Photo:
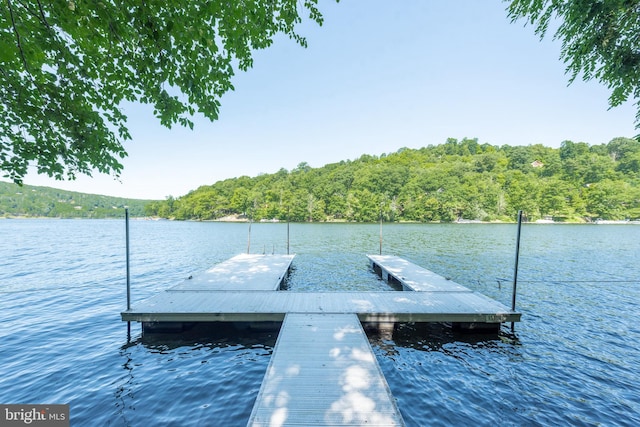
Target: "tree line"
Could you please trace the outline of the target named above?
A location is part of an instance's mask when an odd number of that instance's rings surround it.
[[[305,161],[292,170],[280,169],[277,173],[232,178],[201,187],[181,197],[147,203],[145,210],[146,215],[181,220],[213,220],[233,215],[257,221],[275,219],[283,221],[306,222],[331,221],[376,222],[380,220],[395,222],[451,222],[459,220],[513,221],[518,210],[523,210],[528,221],[545,218],[569,222],[590,221],[596,219],[616,220],[640,218],[640,141],[627,138],[614,138],[608,144],[592,145],[582,142],[563,141],[559,149],[538,144],[526,146],[496,146],[466,138],[461,140],[450,138],[444,144],[432,145],[418,149],[401,148],[397,152],[375,156],[366,154],[355,160],[347,160],[312,169]]]

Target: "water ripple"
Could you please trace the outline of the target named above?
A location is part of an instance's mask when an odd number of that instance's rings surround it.
[[[118,314],[125,306],[124,226],[121,221],[24,220],[0,222],[0,321],[4,326],[0,331],[0,402],[70,403],[72,425],[246,425],[277,335],[277,331],[225,330],[217,326],[176,336],[141,336],[139,325],[134,324],[130,342]],[[391,336],[369,332],[371,343],[408,426],[439,425],[640,425],[639,355],[640,329],[640,262],[640,227],[554,226],[524,227],[517,305],[524,315],[513,336],[505,327],[497,337],[459,334],[441,325],[401,324]],[[513,225],[389,225],[384,227],[383,252],[399,255],[509,305],[511,297],[509,279],[499,286],[496,278],[511,278],[515,230]],[[132,297],[136,302],[247,249],[248,224],[187,223],[131,221]],[[292,224],[290,247],[297,255],[288,287],[305,291],[393,290],[370,271],[364,254],[379,251],[379,225],[368,224]],[[286,224],[252,224],[252,252],[286,252]]]

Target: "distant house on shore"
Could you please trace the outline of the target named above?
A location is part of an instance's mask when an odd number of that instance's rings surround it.
[[[543,163],[538,160],[535,160],[535,161],[531,163],[531,166],[535,168],[543,167],[544,165]]]

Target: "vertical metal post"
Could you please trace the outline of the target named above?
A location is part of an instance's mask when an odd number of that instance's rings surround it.
[[[128,208],[125,208],[125,223],[126,245],[126,274],[127,296],[127,310],[131,309],[130,308],[130,249],[129,226],[129,213]]]
[[[130,309],[130,249],[129,226],[129,213],[128,208],[125,208],[125,224],[126,246],[126,276],[127,298],[127,311],[131,310]],[[131,323],[129,320],[127,323],[127,328],[128,332],[127,336],[128,342],[130,339]]]
[[[291,254],[290,253],[290,222],[289,211],[288,209],[287,218],[287,255]]]
[[[518,275],[519,256],[520,246],[521,229],[522,219],[522,210],[519,210],[518,213],[517,231],[516,242],[516,248],[515,261],[513,281],[512,302],[512,306],[511,307],[512,311],[515,311],[516,301],[517,279]],[[514,322],[511,322],[511,330],[514,331]]]
[[[250,254],[251,235],[251,234],[252,216],[250,216],[249,226],[248,233],[247,253],[248,254]]]
[[[380,219],[380,223],[379,240],[379,254],[382,255],[382,244],[383,240],[382,223],[382,213],[381,211]]]

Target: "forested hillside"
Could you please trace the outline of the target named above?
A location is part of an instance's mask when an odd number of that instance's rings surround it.
[[[120,198],[66,191],[47,187],[30,186],[26,185],[22,186],[15,184],[0,181],[0,217],[40,217],[63,218],[111,218],[124,216],[124,207],[128,206],[131,216],[136,217],[144,216],[144,208],[147,201]]]
[[[182,197],[148,204],[146,213],[166,218],[208,220],[239,214],[258,220],[271,219],[298,221],[347,221],[376,222],[382,217],[384,221],[455,221],[461,219],[490,221],[497,220],[512,221],[521,208],[529,221],[549,216],[558,221],[580,221],[596,219],[640,219],[640,142],[633,139],[617,138],[605,144],[591,146],[585,143],[566,141],[557,149],[538,144],[526,146],[495,146],[480,143],[475,139],[449,139],[444,144],[416,149],[401,149],[394,153],[377,156],[363,155],[358,159],[312,168],[303,162],[291,172],[283,169],[273,174],[265,174],[251,178],[245,176],[221,181],[209,186],[203,186]]]

